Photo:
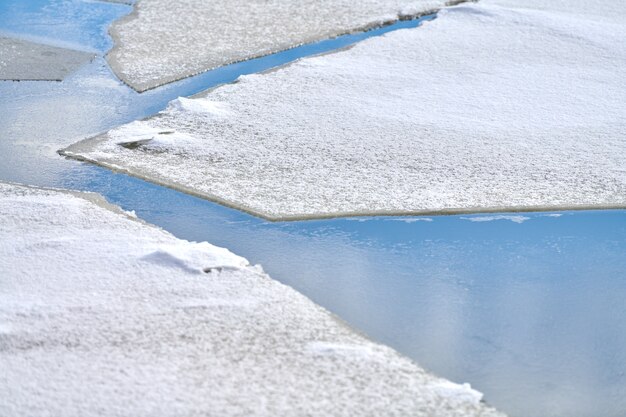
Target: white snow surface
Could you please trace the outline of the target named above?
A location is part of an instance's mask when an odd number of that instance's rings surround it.
[[[92,194],[73,193],[0,183],[0,416],[232,416],[327,415],[502,416],[480,402],[481,394],[466,385],[458,385],[431,375],[390,348],[369,341],[295,291],[269,278],[259,267],[249,266],[246,260],[212,244],[182,241],[162,230],[146,224]]]
[[[625,15],[623,2],[616,2],[608,0],[479,0],[491,5],[513,8],[568,14],[573,18],[583,18],[601,23],[608,22],[623,25]]]
[[[211,90],[192,99],[181,98],[155,117],[128,125],[67,148],[65,154],[108,166],[272,219],[288,219],[358,214],[412,214],[625,207],[626,199],[626,2],[597,1],[594,19],[573,7],[567,11],[495,6],[488,1],[442,9],[438,18],[418,28],[394,31],[382,37],[368,39],[350,49],[332,54],[308,58],[271,72],[240,77],[239,82]],[[129,150],[118,142],[147,141]]]
[[[110,32],[116,44],[107,57],[111,67],[122,80],[138,91],[143,91],[220,66],[265,55],[308,43],[393,22],[399,19],[433,12],[450,2],[442,0],[201,0],[141,0],[136,3],[133,13],[113,23]]]

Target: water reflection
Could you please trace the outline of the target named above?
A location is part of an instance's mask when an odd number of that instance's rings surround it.
[[[458,381],[468,381],[484,392],[490,402],[514,416],[624,416],[626,404],[626,211],[433,217],[341,219],[286,223],[272,223],[146,182],[59,157],[55,151],[75,141],[160,110],[171,99],[236,79],[239,74],[260,71],[302,56],[338,46],[371,34],[342,38],[227,67],[139,95],[120,83],[111,73],[101,56],[63,82],[0,82],[0,180],[95,191],[182,238],[209,241],[228,248],[263,266],[273,277],[297,289],[379,341],[390,344],[432,371]],[[102,32],[111,20],[130,11],[127,6],[64,0],[14,1],[0,2],[0,30],[50,38],[103,52],[110,44]]]
[[[379,341],[390,344],[434,372],[458,381],[468,381],[487,394],[488,401],[515,416],[622,416],[626,406],[626,211],[585,212],[533,213],[501,218],[492,215],[431,217],[428,222],[404,218],[341,219],[273,224],[193,197],[94,167],[90,178],[82,177],[75,185],[103,193],[114,202],[185,239],[206,240],[225,246],[255,262],[261,263],[272,276],[297,289]]]

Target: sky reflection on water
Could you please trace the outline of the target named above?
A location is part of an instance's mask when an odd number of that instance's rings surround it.
[[[75,186],[104,193],[111,201],[187,240],[208,240],[262,264],[272,276],[302,292],[375,339],[391,345],[433,371],[457,381],[468,381],[486,394],[488,401],[515,416],[621,416],[626,408],[626,231],[626,211],[603,211],[426,217],[357,218],[281,223],[268,222],[222,206],[120,174],[113,174],[95,166],[91,178],[80,177]]]

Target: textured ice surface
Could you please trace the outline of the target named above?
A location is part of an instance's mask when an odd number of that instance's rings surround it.
[[[47,80],[60,81],[67,75],[92,59],[95,54],[40,44],[18,39],[0,36],[0,80]]]
[[[162,230],[139,221],[93,195],[39,189],[0,183],[0,394],[0,416],[54,415],[77,416],[313,415],[486,416],[502,415],[480,403],[481,394],[466,385],[457,385],[431,375],[390,348],[370,342],[295,291],[269,278],[257,267],[250,267],[246,260],[212,244],[182,241]]]
[[[431,12],[447,4],[445,0],[206,0],[142,0],[136,3],[134,12],[113,24],[110,31],[116,44],[106,58],[118,76],[136,90],[142,91],[223,65],[269,54],[303,44],[395,21],[399,19]]]
[[[615,2],[608,0],[504,0],[487,0],[487,4],[507,7],[534,10],[549,12],[558,12],[572,15],[572,17],[584,18],[590,20],[596,20],[600,22],[611,22],[623,25],[625,16],[623,2]]]
[[[66,153],[272,218],[343,215],[354,213],[400,213],[457,212],[540,209],[623,207],[626,201],[626,3],[603,2],[605,12],[625,19],[590,19],[583,13],[510,9],[480,3],[444,9],[437,19],[416,29],[402,30],[362,42],[349,50],[302,60],[273,72],[241,77],[238,83],[222,86],[194,99],[180,98],[155,117],[123,126],[99,137],[71,146]]]

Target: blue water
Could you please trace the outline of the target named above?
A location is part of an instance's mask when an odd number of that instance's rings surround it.
[[[488,221],[488,216],[461,216],[369,218],[273,223],[153,184],[87,164],[61,158],[55,151],[80,139],[162,109],[169,100],[235,79],[240,74],[257,72],[309,54],[322,52],[391,30],[420,25],[419,21],[408,21],[363,34],[352,35],[223,68],[138,95],[114,78],[101,55],[112,45],[105,34],[108,23],[130,11],[129,6],[74,0],[4,1],[0,3],[0,32],[98,52],[99,57],[63,82],[0,82],[0,180],[94,191],[181,238],[207,241],[226,247],[262,266],[276,279],[291,285],[374,339],[389,344],[432,371],[462,383],[466,381],[485,393],[487,401],[513,416],[626,416],[626,211],[604,211],[515,214],[521,217]]]

